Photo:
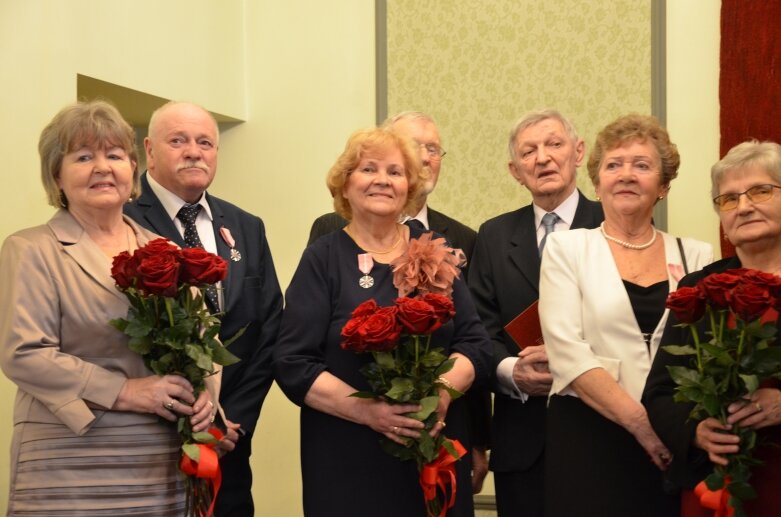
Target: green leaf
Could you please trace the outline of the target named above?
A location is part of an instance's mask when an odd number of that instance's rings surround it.
[[[439,396],[429,396],[421,399],[419,403],[422,407],[420,411],[413,413],[408,413],[406,416],[422,421],[424,420],[436,410],[439,400]]]
[[[435,368],[448,359],[444,354],[440,352],[440,349],[436,349],[430,351],[422,356],[420,360],[420,364],[428,368]]]
[[[679,345],[668,345],[661,348],[671,355],[681,356],[686,355],[696,355],[696,349],[688,344],[683,346]]]
[[[148,335],[152,330],[152,326],[138,319],[130,320],[123,331],[127,335],[133,337],[143,337]]]
[[[188,357],[194,360],[197,366],[203,370],[210,372],[213,370],[213,366],[211,356],[205,352],[201,346],[196,344],[189,343],[185,345],[185,351]]]
[[[196,432],[192,434],[192,439],[198,443],[209,444],[215,444],[219,442],[214,435],[208,432]]]
[[[378,365],[382,368],[388,370],[396,370],[396,362],[392,353],[386,352],[375,352],[373,355]]]
[[[237,331],[234,335],[229,338],[224,340],[223,343],[223,347],[227,347],[235,341],[244,334],[248,326],[249,325],[245,325]]]
[[[456,359],[454,358],[449,358],[441,364],[435,371],[434,375],[438,377],[448,372],[452,369]]]
[[[739,374],[748,393],[752,393],[758,389],[759,385],[759,380],[757,376],[753,375]]]
[[[400,402],[407,402],[411,400],[411,397],[414,391],[414,386],[411,379],[403,377],[394,377],[391,382],[391,389],[384,394],[391,399]]]
[[[724,478],[722,474],[717,470],[708,475],[705,479],[705,483],[709,490],[715,491],[723,487],[724,483]]]
[[[728,492],[733,496],[741,500],[748,500],[756,498],[756,492],[754,488],[747,482],[732,481],[728,486]]]
[[[700,375],[696,370],[681,366],[667,366],[668,371],[676,384],[683,386],[687,386],[696,385],[699,381]]]
[[[377,397],[374,393],[366,391],[358,391],[351,394],[350,393],[350,397],[360,398],[365,399],[376,399]]]
[[[241,359],[235,355],[231,353],[228,349],[223,346],[219,345],[213,349],[213,355],[212,359],[214,363],[224,366],[231,365],[239,362]]]
[[[200,458],[200,449],[196,444],[188,443],[182,445],[182,451],[191,459],[197,462]]]
[[[419,439],[417,441],[417,447],[420,452],[422,457],[424,458],[424,462],[427,463],[433,461],[437,456],[438,452],[435,447],[434,439],[427,432],[422,432]]]
[[[128,342],[128,346],[130,350],[135,352],[143,356],[148,354],[152,351],[153,345],[153,341],[147,336],[142,337],[131,337]]]

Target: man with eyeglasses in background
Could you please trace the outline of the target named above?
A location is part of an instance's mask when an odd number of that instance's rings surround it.
[[[434,189],[439,178],[443,156],[447,153],[442,147],[438,130],[434,121],[429,115],[416,111],[404,111],[386,120],[381,126],[393,129],[407,135],[418,145],[423,166],[429,169],[430,177],[427,181],[417,206],[417,213],[402,222],[409,225],[418,225],[444,236],[452,247],[462,249],[467,259],[467,263],[463,270],[463,276],[465,281],[476,238],[474,230],[454,219],[429,207],[427,203],[427,197]],[[488,470],[486,450],[489,444],[489,433],[491,413],[490,394],[487,390],[473,387],[466,395],[470,412],[470,430],[473,470],[473,493],[479,493]],[[313,223],[307,245],[311,244],[321,236],[343,228],[348,222],[337,214],[332,212],[318,217]]]

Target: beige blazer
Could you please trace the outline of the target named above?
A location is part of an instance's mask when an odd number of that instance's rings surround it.
[[[598,228],[589,230],[582,229],[551,233],[546,243],[541,267],[539,313],[553,381],[551,394],[576,395],[569,384],[579,376],[592,368],[604,368],[632,398],[639,401],[654,357],[658,348],[669,310],[665,311],[651,338],[650,347],[646,345],[634,315],[631,303],[605,238]],[[712,245],[685,237],[682,241],[688,271],[693,273],[713,261]],[[664,243],[670,293],[676,289],[678,280],[683,276],[682,258],[674,236],[659,232]]]
[[[158,421],[157,415],[99,410],[94,407],[112,408],[126,379],[151,375],[139,355],[128,349],[126,337],[109,324],[109,320],[126,316],[129,304],[124,294],[117,290],[110,275],[111,261],[67,210],[59,210],[47,224],[19,231],[7,238],[0,251],[0,284],[4,292],[0,300],[0,366],[7,377],[18,386],[14,412],[14,424],[29,422],[63,424],[81,436],[93,426],[105,427]],[[159,237],[124,217],[135,233],[139,246]],[[216,401],[215,387],[219,384],[219,378],[211,380],[211,391]]]

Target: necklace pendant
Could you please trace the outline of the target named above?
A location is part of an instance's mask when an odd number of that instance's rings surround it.
[[[374,284],[374,280],[373,277],[372,277],[367,274],[366,274],[359,279],[359,286],[365,289],[371,288]]]

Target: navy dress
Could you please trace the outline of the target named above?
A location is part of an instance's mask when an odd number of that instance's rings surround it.
[[[378,517],[426,516],[425,506],[416,465],[411,461],[404,462],[384,452],[379,445],[382,435],[365,426],[323,413],[304,405],[304,398],[318,375],[326,370],[358,390],[370,388],[358,370],[372,359],[370,354],[360,354],[340,349],[340,332],[354,308],[372,297],[381,306],[392,305],[397,295],[389,265],[376,263],[370,273],[375,282],[370,289],[359,287],[358,254],[364,253],[344,231],[336,231],[322,237],[306,249],[286,294],[286,305],[274,358],[275,379],[287,396],[301,408],[301,452],[304,512],[306,516],[332,517],[370,515]],[[491,351],[488,337],[477,315],[466,287],[459,278],[454,285],[453,299],[457,312],[454,319],[434,333],[433,342],[448,352],[459,352],[468,357],[476,369],[476,383],[485,382],[490,376]],[[472,457],[468,454],[456,464],[458,489],[456,506],[448,512],[448,516],[473,516],[470,474]],[[462,398],[450,404],[447,416],[446,436],[460,440],[469,452],[467,408]],[[411,228],[412,239],[422,232]]]

